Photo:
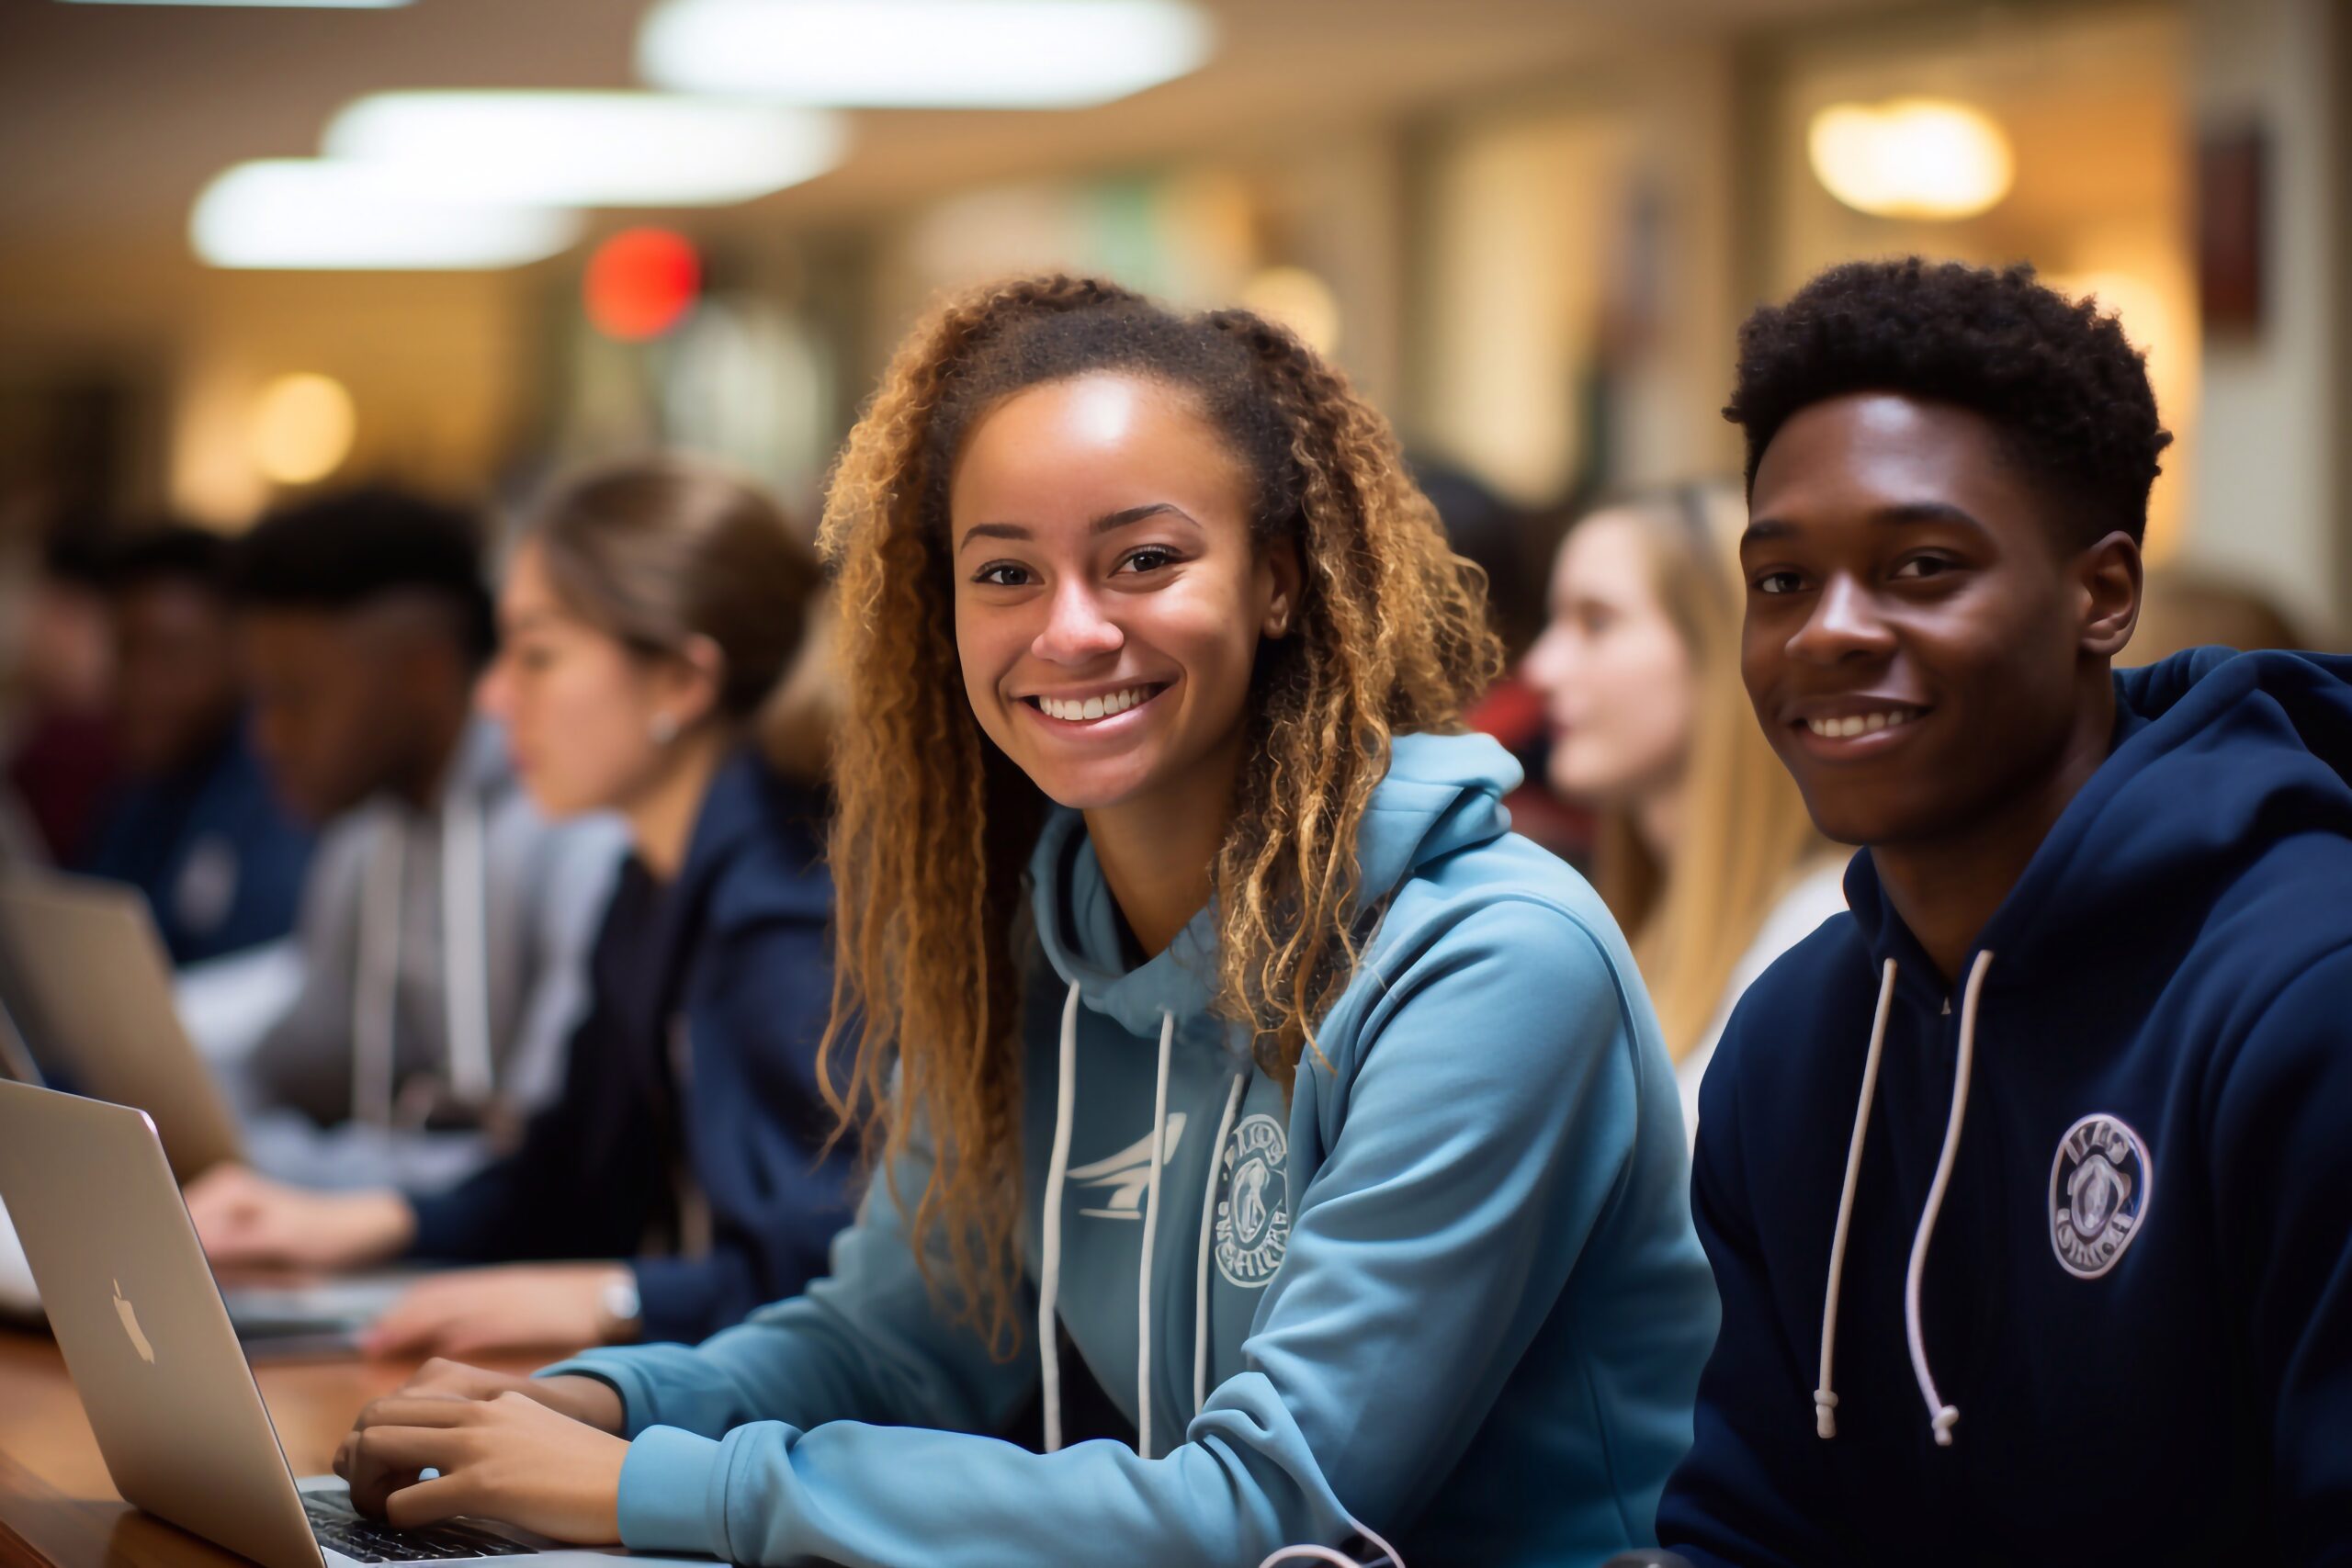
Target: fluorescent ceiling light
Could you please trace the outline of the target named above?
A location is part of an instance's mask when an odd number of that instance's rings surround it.
[[[1106,103],[1187,73],[1207,60],[1215,41],[1207,17],[1183,0],[663,0],[642,23],[638,40],[639,73],[654,85],[676,90],[757,96],[806,104],[881,107],[1056,108]]]
[[[99,5],[190,6],[249,8],[326,8],[375,9],[396,8],[409,5],[412,0],[65,0],[70,4]]]
[[[190,240],[201,259],[220,267],[342,270],[453,270],[504,268],[534,262],[566,249],[579,236],[579,216],[561,209],[437,199],[418,195],[413,180],[369,166],[322,160],[258,160],[234,165],[216,177],[197,198],[190,219]]]
[[[329,157],[372,164],[417,180],[420,191],[456,199],[568,206],[677,206],[729,204],[764,196],[826,172],[838,163],[845,141],[839,118],[823,111],[764,104],[622,92],[493,91],[409,91],[365,96],[338,112],[326,130],[322,149]]]

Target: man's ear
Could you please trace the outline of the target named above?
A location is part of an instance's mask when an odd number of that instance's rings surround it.
[[[2082,614],[2081,649],[2086,653],[2110,660],[2121,653],[2130,639],[2139,615],[2144,583],[2144,570],[2140,547],[2120,530],[2107,535],[2077,558],[2075,568]]]

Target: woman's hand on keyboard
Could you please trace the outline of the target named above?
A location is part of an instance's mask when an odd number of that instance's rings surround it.
[[[510,1392],[521,1393],[567,1416],[608,1433],[619,1434],[624,1430],[625,1410],[620,1396],[611,1385],[594,1378],[575,1375],[544,1378],[514,1375],[440,1357],[425,1360],[392,1397],[451,1397],[486,1401]]]
[[[619,1540],[616,1490],[629,1446],[624,1439],[562,1414],[517,1388],[483,1400],[457,1393],[401,1393],[371,1402],[337,1450],[334,1470],[349,1483],[354,1506],[404,1529],[462,1516],[503,1521],[563,1542],[606,1545]],[[431,1480],[419,1478],[428,1469],[440,1472]]]

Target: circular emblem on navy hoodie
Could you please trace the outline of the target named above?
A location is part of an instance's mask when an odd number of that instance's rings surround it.
[[[1215,1256],[1219,1271],[1228,1282],[1245,1289],[1262,1288],[1279,1268],[1285,1254],[1290,1220],[1287,1209],[1286,1142],[1283,1127],[1271,1115],[1254,1114],[1242,1120],[1234,1129],[1221,1156],[1225,1190],[1215,1217]]]
[[[2079,1279],[2097,1279],[2110,1270],[2147,1220],[2151,1162],[2141,1136],[2117,1117],[2101,1113],[2082,1117],[2064,1136],[2053,1162],[2049,1209],[2052,1247],[2063,1268]]]

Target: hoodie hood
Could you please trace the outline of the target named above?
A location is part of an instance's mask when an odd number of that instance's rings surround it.
[[[1084,1006],[1110,1017],[1131,1033],[1155,1035],[1170,1013],[1181,1021],[1208,1012],[1216,984],[1216,915],[1214,901],[1197,913],[1163,953],[1131,969],[1123,948],[1119,915],[1079,811],[1057,807],[1050,816],[1030,863],[1035,924],[1045,956],[1066,985],[1077,985]],[[1359,831],[1360,908],[1378,904],[1424,867],[1449,854],[1500,838],[1510,827],[1501,798],[1522,781],[1521,768],[1498,742],[1484,735],[1402,735],[1392,741],[1389,770],[1373,795]]]
[[[2116,743],[2110,756],[2062,814],[1976,944],[2000,955],[1989,979],[1996,987],[2079,971],[2082,954],[2193,908],[2287,836],[2314,830],[2352,830],[2352,659],[2207,647],[2116,674]],[[1846,882],[1849,902],[1871,956],[1932,986],[1934,968],[1895,916],[1867,852],[1855,856]]]

